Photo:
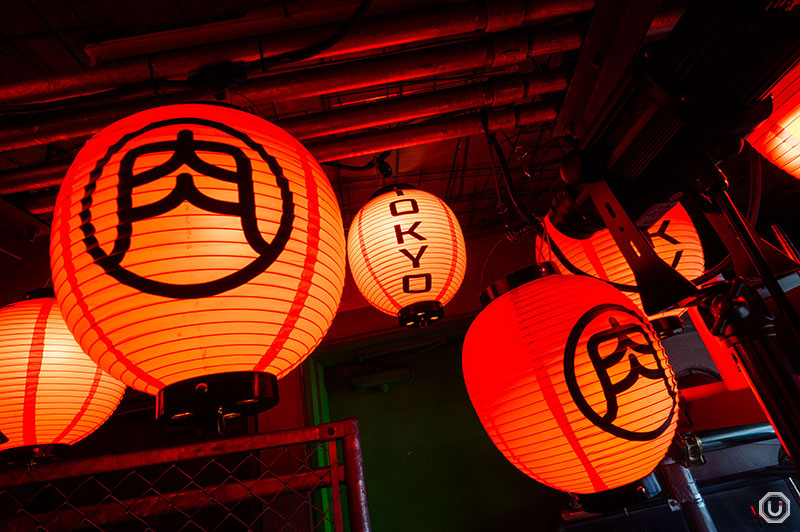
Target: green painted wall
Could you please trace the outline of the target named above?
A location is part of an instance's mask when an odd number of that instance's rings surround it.
[[[429,337],[430,343],[401,351],[416,331],[407,331],[401,339],[351,351],[361,362],[340,360],[325,369],[325,381],[332,420],[357,416],[361,425],[367,485],[373,529],[380,532],[556,530],[561,508],[566,505],[565,495],[540,485],[515,469],[494,447],[471,407],[461,373],[461,345],[465,328],[446,338]],[[376,388],[357,391],[353,379],[360,384],[366,377]],[[398,370],[409,369],[411,380],[396,383]],[[392,383],[382,392],[377,374],[384,374]]]

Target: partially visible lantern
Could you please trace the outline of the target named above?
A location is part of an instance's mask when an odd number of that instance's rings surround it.
[[[443,307],[455,294],[464,278],[466,267],[466,253],[462,232],[455,214],[442,200],[431,194],[407,185],[394,185],[378,191],[353,219],[347,239],[348,262],[357,287],[372,306],[387,314],[398,316],[401,326],[424,325],[443,316]]]
[[[206,401],[211,409],[222,407],[231,417],[249,408],[259,409],[276,403],[276,381],[301,363],[326,334],[339,304],[345,276],[345,245],[340,209],[326,175],[307,150],[285,131],[259,117],[228,106],[209,104],[188,104],[149,109],[115,122],[92,137],[77,155],[62,184],[55,207],[51,243],[51,262],[55,291],[65,319],[83,349],[109,373],[135,389],[158,396],[159,414],[174,417],[193,414],[193,404]],[[218,405],[217,391],[228,402]]]
[[[795,177],[800,179],[800,63],[799,63],[781,79],[772,90],[773,104],[773,110],[770,116],[750,133],[747,139],[753,147],[774,164]]]
[[[65,324],[53,295],[7,305],[0,310],[0,430],[9,440],[0,445],[0,450],[32,446],[41,447],[56,444],[72,444],[84,438],[105,422],[117,407],[125,390],[125,386],[102,370],[82,351]]]
[[[643,309],[638,289],[633,272],[607,228],[598,232],[584,240],[571,238],[561,233],[555,228],[548,217],[544,219],[548,238],[537,250],[537,261],[551,261],[561,266],[562,272],[595,277],[609,281],[626,294],[639,308]],[[657,255],[690,281],[698,277],[704,272],[704,258],[702,246],[696,229],[684,208],[678,204],[661,217],[651,228],[643,233],[652,244]],[[684,309],[676,309],[651,316],[651,319],[681,314]]]
[[[640,479],[651,472],[665,455],[676,430],[678,405],[675,377],[659,341],[645,316],[625,295],[605,282],[587,277],[551,274],[518,286],[513,280],[500,285],[510,291],[495,291],[495,297],[478,315],[467,332],[463,348],[463,374],[471,402],[494,444],[512,464],[529,476],[556,489],[583,494],[612,489]]]

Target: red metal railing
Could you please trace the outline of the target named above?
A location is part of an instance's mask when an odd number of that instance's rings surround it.
[[[356,420],[348,420],[305,428],[177,447],[0,470],[0,529],[6,531],[71,531],[82,530],[123,531],[210,531],[219,530],[294,531],[369,532],[370,528],[358,425]],[[343,491],[347,502],[347,512],[342,507]]]

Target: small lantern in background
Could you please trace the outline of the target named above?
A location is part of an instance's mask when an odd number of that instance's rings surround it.
[[[606,282],[583,276],[543,275],[543,270],[530,269],[497,284],[484,301],[491,300],[470,325],[463,347],[463,373],[468,393],[480,420],[495,445],[513,465],[537,481],[560,490],[584,494],[607,490],[635,481],[649,474],[665,455],[676,430],[678,405],[675,377],[659,341],[645,316],[626,296]]]
[[[0,308],[0,430],[9,440],[0,445],[0,451],[13,450],[24,452],[23,448],[42,448],[61,444],[70,445],[86,437],[106,421],[117,407],[125,390],[125,386],[102,370],[81,349],[66,326],[52,293]]]
[[[345,246],[340,210],[327,176],[306,149],[285,131],[259,117],[228,106],[209,104],[184,104],[146,110],[117,121],[93,136],[79,152],[62,183],[55,207],[51,237],[51,264],[56,295],[65,319],[80,345],[103,369],[135,389],[157,395],[158,415],[177,419],[216,415],[230,417],[262,410],[277,403],[277,380],[301,363],[326,334],[339,304],[345,276]]]
[[[754,148],[771,162],[796,178],[800,179],[800,62],[786,74],[775,86],[772,91],[773,103],[773,110],[770,116],[750,133],[747,139]]]
[[[422,326],[443,316],[443,307],[454,296],[463,280],[466,268],[466,254],[463,235],[455,214],[442,200],[431,194],[407,185],[393,185],[377,191],[370,201],[361,208],[352,221],[347,240],[348,262],[357,287],[370,304],[384,313],[397,316],[402,326]]]
[[[599,231],[587,239],[574,239],[562,234],[553,226],[548,217],[544,219],[548,238],[537,249],[537,261],[551,261],[558,265],[565,274],[587,275],[609,281],[626,294],[642,310],[642,304],[633,272],[607,229]],[[657,255],[689,280],[699,277],[704,272],[704,258],[702,246],[695,227],[684,209],[679,203],[661,217],[649,230],[642,232],[652,244]],[[681,315],[685,309],[675,309],[651,316],[650,319]]]

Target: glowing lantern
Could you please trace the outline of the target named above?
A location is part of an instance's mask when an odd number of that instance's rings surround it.
[[[51,263],[56,294],[66,322],[87,354],[112,375],[137,390],[158,395],[159,414],[174,417],[199,413],[192,407],[200,401],[213,410],[222,407],[231,417],[249,408],[258,410],[276,403],[276,381],[297,366],[317,346],[328,329],[340,302],[345,270],[344,235],[339,207],[325,173],[305,148],[286,132],[254,115],[227,106],[189,103],[142,111],[110,125],[90,139],[76,157],[62,184],[55,207],[51,240]]]
[[[0,450],[32,446],[45,446],[55,444],[73,444],[90,434],[109,418],[119,403],[126,387],[100,369],[80,348],[61,317],[55,298],[51,296],[24,301],[0,308],[0,429],[10,441],[0,445]]]
[[[533,275],[520,279],[526,284],[505,284],[508,291],[495,297],[476,318],[468,330],[463,347],[463,373],[469,396],[483,426],[498,449],[515,466],[533,479],[560,490],[585,494],[614,488],[638,480],[651,472],[666,453],[677,427],[677,393],[674,375],[660,343],[646,318],[628,298],[604,281],[580,276],[547,275],[529,282]]]
[[[748,136],[748,140],[753,147],[774,164],[795,177],[800,179],[800,62],[782,78],[772,90],[773,102],[773,111],[770,117],[761,124]]]
[[[559,265],[563,273],[568,273],[592,276],[609,281],[631,298],[638,308],[643,309],[633,273],[608,230],[601,230],[585,240],[574,239],[562,234],[553,226],[548,217],[545,221],[548,239],[537,251],[537,261],[551,261]],[[645,234],[652,244],[657,255],[689,280],[699,277],[704,272],[704,258],[702,246],[695,227],[684,208],[678,204],[661,217]],[[682,314],[683,309],[676,309],[651,316],[651,320],[666,316]]]
[[[466,254],[463,236],[456,216],[444,202],[435,196],[407,185],[394,185],[378,191],[353,219],[347,239],[348,262],[358,289],[371,305],[387,314],[396,315],[404,326],[424,325],[443,316],[443,307],[455,295],[464,277],[466,266]]]

